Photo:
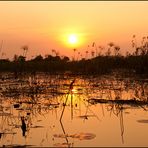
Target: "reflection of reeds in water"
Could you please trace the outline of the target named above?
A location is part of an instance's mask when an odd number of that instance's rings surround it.
[[[121,133],[122,143],[124,143],[124,136],[123,138],[124,133],[124,129],[123,114],[123,105],[126,104],[130,103],[130,101],[128,101],[128,102],[121,99],[122,98],[121,91],[122,89],[119,82],[117,80],[116,84],[117,82],[116,86],[119,88],[115,88],[114,84],[111,80],[111,84],[107,84],[107,87],[103,86],[101,87],[104,89],[102,89],[100,97],[101,99],[97,99],[93,98],[88,100],[89,103],[92,104],[100,103],[101,104],[107,104],[107,110],[110,111],[110,116],[112,113],[118,117],[119,117],[120,123],[120,127]],[[109,99],[102,99],[103,96],[103,91],[105,88],[105,93],[109,94],[107,95],[105,96]],[[111,90],[113,91],[115,96],[114,95],[114,100],[111,94]]]
[[[96,117],[97,120],[101,121],[99,117],[90,109],[90,104],[86,105],[85,101],[84,104],[86,107],[86,112],[84,116],[82,116],[81,115],[81,119],[83,117],[84,121],[87,119],[89,118],[87,117]],[[88,111],[92,113],[92,115],[87,115],[88,113]]]
[[[124,136],[123,138],[124,134],[124,127],[123,114],[123,105],[116,104],[112,104],[107,106],[107,110],[110,111],[110,116],[111,114],[112,113],[118,117],[119,117],[120,123],[120,127],[121,133],[122,143],[124,143]]]
[[[68,147],[70,147],[71,143],[69,143],[68,139],[66,135],[66,134],[62,121],[60,119],[60,123],[64,136]]]
[[[24,137],[27,130],[27,127],[25,122],[25,118],[23,117],[21,117],[21,123],[22,123],[21,127],[22,131],[22,134]]]
[[[69,134],[66,133],[63,125],[62,121],[60,121],[61,126],[63,133],[64,134],[54,134],[53,136],[56,138],[65,138],[66,142],[67,143],[57,143],[53,145],[59,147],[64,147],[62,146],[67,147],[73,147],[74,143],[72,142],[73,143],[69,143],[69,139],[68,138],[76,139],[83,140],[91,140],[95,138],[97,136],[95,134],[91,133],[83,133]]]
[[[71,95],[71,114],[73,118],[73,105],[72,101],[73,97],[72,99],[72,93],[73,85],[75,81],[75,78],[71,83],[69,87],[69,88],[66,99],[65,103],[63,105],[63,109],[60,117],[60,121],[61,121],[64,113],[65,108],[68,98],[69,95]]]
[[[120,124],[121,132],[122,141],[124,144],[124,136],[123,138],[124,134],[123,136],[124,132],[124,127],[123,114],[123,107],[121,107],[121,110],[119,116],[120,120]]]
[[[60,124],[62,121],[65,109],[69,106],[71,107],[71,120],[78,113],[76,113],[79,109],[79,118],[87,120],[91,117],[95,117],[100,120],[98,116],[94,113],[92,108],[94,104],[99,103],[102,107],[102,111],[104,111],[103,106],[105,103],[108,107],[108,111],[109,111],[119,117],[120,122],[120,126],[122,141],[124,144],[124,124],[123,113],[124,105],[131,107],[134,106],[142,107],[144,110],[148,103],[146,98],[147,96],[146,84],[140,87],[139,88],[140,83],[133,81],[132,85],[128,82],[126,88],[120,87],[121,83],[110,83],[114,80],[104,80],[108,78],[101,79],[92,77],[88,77],[76,78],[80,81],[79,84],[75,82],[72,77],[61,78],[60,76],[47,76],[47,75],[40,78],[33,78],[33,79],[30,85],[28,85],[27,77],[22,80],[7,80],[3,82],[0,86],[3,89],[0,89],[1,100],[0,113],[0,119],[2,127],[0,133],[1,139],[8,134],[14,136],[13,129],[19,128],[20,131],[23,123],[20,119],[22,115],[28,121],[24,120],[26,126],[27,131],[25,134],[25,128],[22,128],[24,135],[28,136],[29,130],[32,128],[42,128],[43,126],[34,125],[36,119],[42,116],[46,118],[50,111],[55,113],[58,120],[58,112],[63,102],[62,111],[60,117]],[[73,134],[69,135],[65,132],[64,127],[62,127],[63,133],[67,139],[65,143],[61,146],[68,146],[70,138],[80,137],[76,139],[89,136],[91,135],[87,134]],[[127,91],[131,88],[137,98],[135,99],[130,98],[129,100],[125,100],[121,99],[122,95],[121,96],[120,91]],[[80,98],[83,97],[79,92],[79,90],[77,94],[74,93],[73,85],[78,91],[78,85],[84,91],[81,91],[85,98]],[[134,83],[135,83],[139,86],[135,87]],[[11,132],[6,131],[9,128]],[[41,144],[44,142],[44,138],[41,142]],[[76,96],[77,102],[74,101]],[[70,84],[69,85],[70,80],[73,80]],[[114,94],[112,96],[111,90]],[[86,101],[88,97],[88,102]],[[93,99],[89,98],[93,97]]]

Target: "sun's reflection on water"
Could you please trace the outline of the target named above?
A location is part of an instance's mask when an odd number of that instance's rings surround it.
[[[72,78],[62,79],[62,77],[46,76],[45,78],[43,75],[37,77],[36,85],[29,77],[29,85],[27,85],[27,80],[20,85],[18,81],[11,81],[12,85],[5,80],[5,84],[1,84],[0,95],[0,146],[25,146],[54,146],[58,147],[93,146],[133,146],[146,145],[148,144],[146,138],[148,136],[145,129],[147,122],[147,101],[148,91],[147,82],[143,82],[135,80],[131,81],[127,79],[113,79],[105,77],[106,78],[86,78],[82,77]],[[145,136],[141,135],[143,142],[138,142],[139,138],[138,133],[142,133],[143,132]],[[131,134],[134,130],[135,134]],[[138,130],[137,127],[141,127]],[[133,144],[133,138],[135,141]]]

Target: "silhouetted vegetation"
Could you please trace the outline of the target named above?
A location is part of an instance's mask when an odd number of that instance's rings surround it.
[[[77,61],[70,61],[68,57],[61,58],[60,56],[52,57],[54,56],[49,55],[48,57],[44,58],[40,55],[31,60],[26,61],[24,56],[20,56],[16,59],[12,61],[8,60],[0,60],[0,70],[1,72],[6,71],[14,72],[16,74],[20,74],[24,72],[38,72],[61,73],[68,71],[79,74],[102,74],[111,72],[114,70],[128,70],[129,72],[133,72],[139,74],[148,74],[148,66],[147,68],[148,62],[148,54],[144,55],[132,55],[124,57],[125,56],[99,56],[88,60],[84,59]]]
[[[23,51],[23,55],[19,56],[15,55],[13,61],[11,61],[8,59],[1,59],[0,62],[0,70],[1,72],[6,71],[14,72],[16,79],[18,74],[21,74],[25,72],[29,72],[33,73],[38,72],[46,72],[54,74],[58,73],[70,72],[76,74],[104,74],[112,72],[115,70],[126,71],[126,73],[147,74],[148,74],[148,41],[148,37],[144,37],[142,38],[142,42],[140,46],[137,46],[135,42],[135,35],[133,35],[132,46],[134,50],[135,51],[131,54],[127,52],[126,56],[122,56],[120,53],[120,47],[116,45],[112,42],[109,43],[108,46],[107,50],[105,54],[101,54],[101,50],[103,49],[100,45],[98,49],[95,43],[91,46],[96,48],[91,51],[86,50],[86,57],[84,58],[76,58],[76,54],[77,50],[75,48],[74,51],[74,56],[72,62],[68,56],[61,57],[54,51],[57,54],[53,55],[46,55],[46,57],[45,58],[40,55],[37,56],[30,60],[26,60],[26,55],[28,50],[28,46],[24,46],[22,47]],[[88,53],[91,53],[91,58],[88,59]],[[78,56],[80,56],[80,52],[78,52]],[[100,51],[97,50],[100,49]],[[96,52],[93,51],[95,50]]]

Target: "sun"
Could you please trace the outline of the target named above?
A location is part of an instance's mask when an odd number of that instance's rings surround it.
[[[83,45],[85,41],[85,35],[83,33],[76,31],[65,31],[64,33],[64,31],[60,34],[59,38],[60,44],[65,46],[67,50],[68,49],[80,48],[82,45],[83,47]]]
[[[73,34],[70,34],[68,37],[68,42],[71,44],[76,44],[78,41],[78,39],[77,35]]]

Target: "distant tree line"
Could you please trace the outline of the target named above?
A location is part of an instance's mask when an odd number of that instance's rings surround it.
[[[127,52],[125,57],[120,54],[120,47],[111,42],[108,44],[108,48],[105,54],[101,54],[101,50],[103,50],[103,49],[100,45],[99,47],[100,51],[99,52],[95,43],[91,46],[95,48],[95,50],[89,51],[92,55],[90,59],[87,58],[88,54],[88,51],[86,51],[86,57],[84,58],[79,59],[75,59],[76,49],[74,49],[74,55],[73,60],[70,60],[70,58],[66,56],[61,57],[54,49],[52,52],[57,54],[51,55],[47,55],[44,58],[40,55],[37,56],[30,60],[26,60],[26,56],[28,49],[27,45],[22,47],[23,51],[23,55],[17,56],[16,54],[11,62],[9,59],[1,59],[0,62],[0,72],[8,71],[10,72],[14,72],[16,76],[25,72],[35,73],[36,72],[46,72],[54,74],[57,73],[62,73],[69,72],[79,74],[104,74],[109,73],[115,70],[121,70],[121,71],[125,70],[126,72],[140,74],[148,74],[148,37],[143,37],[140,46],[137,45],[136,40],[136,36],[134,35],[133,34],[132,45],[134,52],[131,54]],[[80,55],[80,52],[78,52],[78,55]]]
[[[12,62],[8,59],[0,60],[0,70],[1,72],[8,71],[20,74],[24,72],[32,72],[30,73],[37,72],[42,72],[57,73],[61,73],[69,71],[73,73],[82,74],[103,74],[111,72],[114,70],[126,70],[130,72],[134,72],[138,74],[148,74],[148,54],[143,54],[145,55],[138,55],[118,56],[98,56],[94,58],[90,59],[84,59],[84,58],[78,61],[70,61],[68,57],[66,57],[66,56],[62,58],[59,56],[55,56],[55,57],[50,55],[45,58],[44,58],[40,55],[37,56],[33,59],[25,61],[25,57],[21,56],[15,56],[14,60]]]

